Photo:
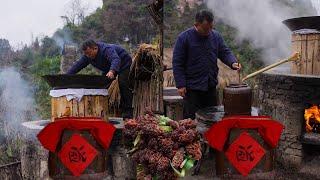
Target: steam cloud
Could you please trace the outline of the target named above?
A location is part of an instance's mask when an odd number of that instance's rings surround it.
[[[266,64],[270,64],[280,59],[290,56],[291,40],[291,33],[287,27],[282,22],[283,20],[303,15],[307,16],[313,13],[315,10],[309,0],[301,0],[305,3],[299,3],[299,6],[307,6],[300,9],[306,10],[304,13],[300,10],[299,15],[296,10],[290,7],[273,0],[222,0],[209,0],[207,3],[208,8],[212,10],[216,17],[225,23],[237,29],[237,39],[240,43],[243,40],[250,40],[256,48],[261,48],[263,52],[263,59]],[[307,5],[312,7],[308,9]],[[295,0],[289,0],[292,2]]]
[[[0,122],[4,129],[4,135],[7,137],[13,137],[19,132],[21,123],[27,121],[36,120],[37,116],[35,110],[35,104],[32,92],[32,90],[26,81],[22,79],[21,75],[13,68],[8,68],[4,69],[0,69]]]

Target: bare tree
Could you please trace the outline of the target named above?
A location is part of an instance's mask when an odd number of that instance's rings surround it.
[[[84,3],[80,0],[72,0],[69,4],[68,2],[67,9],[68,9],[65,16],[60,16],[64,19],[65,19],[67,24],[71,23],[73,25],[78,25],[82,23],[84,19],[87,14],[89,9],[89,5],[88,3]]]

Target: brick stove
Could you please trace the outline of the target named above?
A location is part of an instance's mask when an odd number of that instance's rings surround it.
[[[269,115],[284,124],[285,128],[281,137],[277,151],[277,160],[286,167],[294,167],[300,169],[299,173],[312,174],[317,175],[320,169],[320,134],[307,133],[305,129],[305,122],[304,115],[305,109],[310,108],[312,104],[320,105],[320,24],[311,24],[309,22],[320,21],[320,16],[289,19],[283,22],[292,30],[292,52],[297,51],[301,53],[301,58],[291,64],[291,74],[270,72],[261,74],[257,79],[257,86],[255,95],[261,114]]]
[[[308,106],[309,103],[320,102],[320,76],[290,74],[268,73],[264,73],[258,77],[258,87],[256,96],[261,114],[269,115],[283,123],[285,127],[277,151],[277,158],[285,165],[291,166],[299,168],[306,154],[304,154],[303,144],[311,144],[307,142],[302,141],[305,132],[304,117],[304,111]]]

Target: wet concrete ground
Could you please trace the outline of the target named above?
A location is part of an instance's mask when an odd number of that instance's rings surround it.
[[[297,169],[289,168],[284,167],[279,164],[277,164],[274,170],[274,171],[264,174],[248,177],[237,176],[235,177],[217,177],[215,171],[215,161],[214,157],[210,158],[208,158],[208,154],[206,154],[205,159],[202,164],[199,175],[193,176],[192,175],[192,171],[194,170],[188,171],[187,176],[182,179],[187,180],[209,180],[232,179],[263,179],[267,180],[271,179],[282,180],[311,180],[320,179],[320,166],[318,166],[318,165],[320,161],[320,157],[305,163],[304,164],[301,169]]]

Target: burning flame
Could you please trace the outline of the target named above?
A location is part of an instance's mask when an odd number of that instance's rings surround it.
[[[306,131],[308,132],[312,132],[312,128],[313,129],[311,125],[310,124],[310,120],[312,119],[316,121],[318,123],[320,123],[320,108],[316,105],[314,105],[308,109],[305,109],[304,117],[306,121]]]

